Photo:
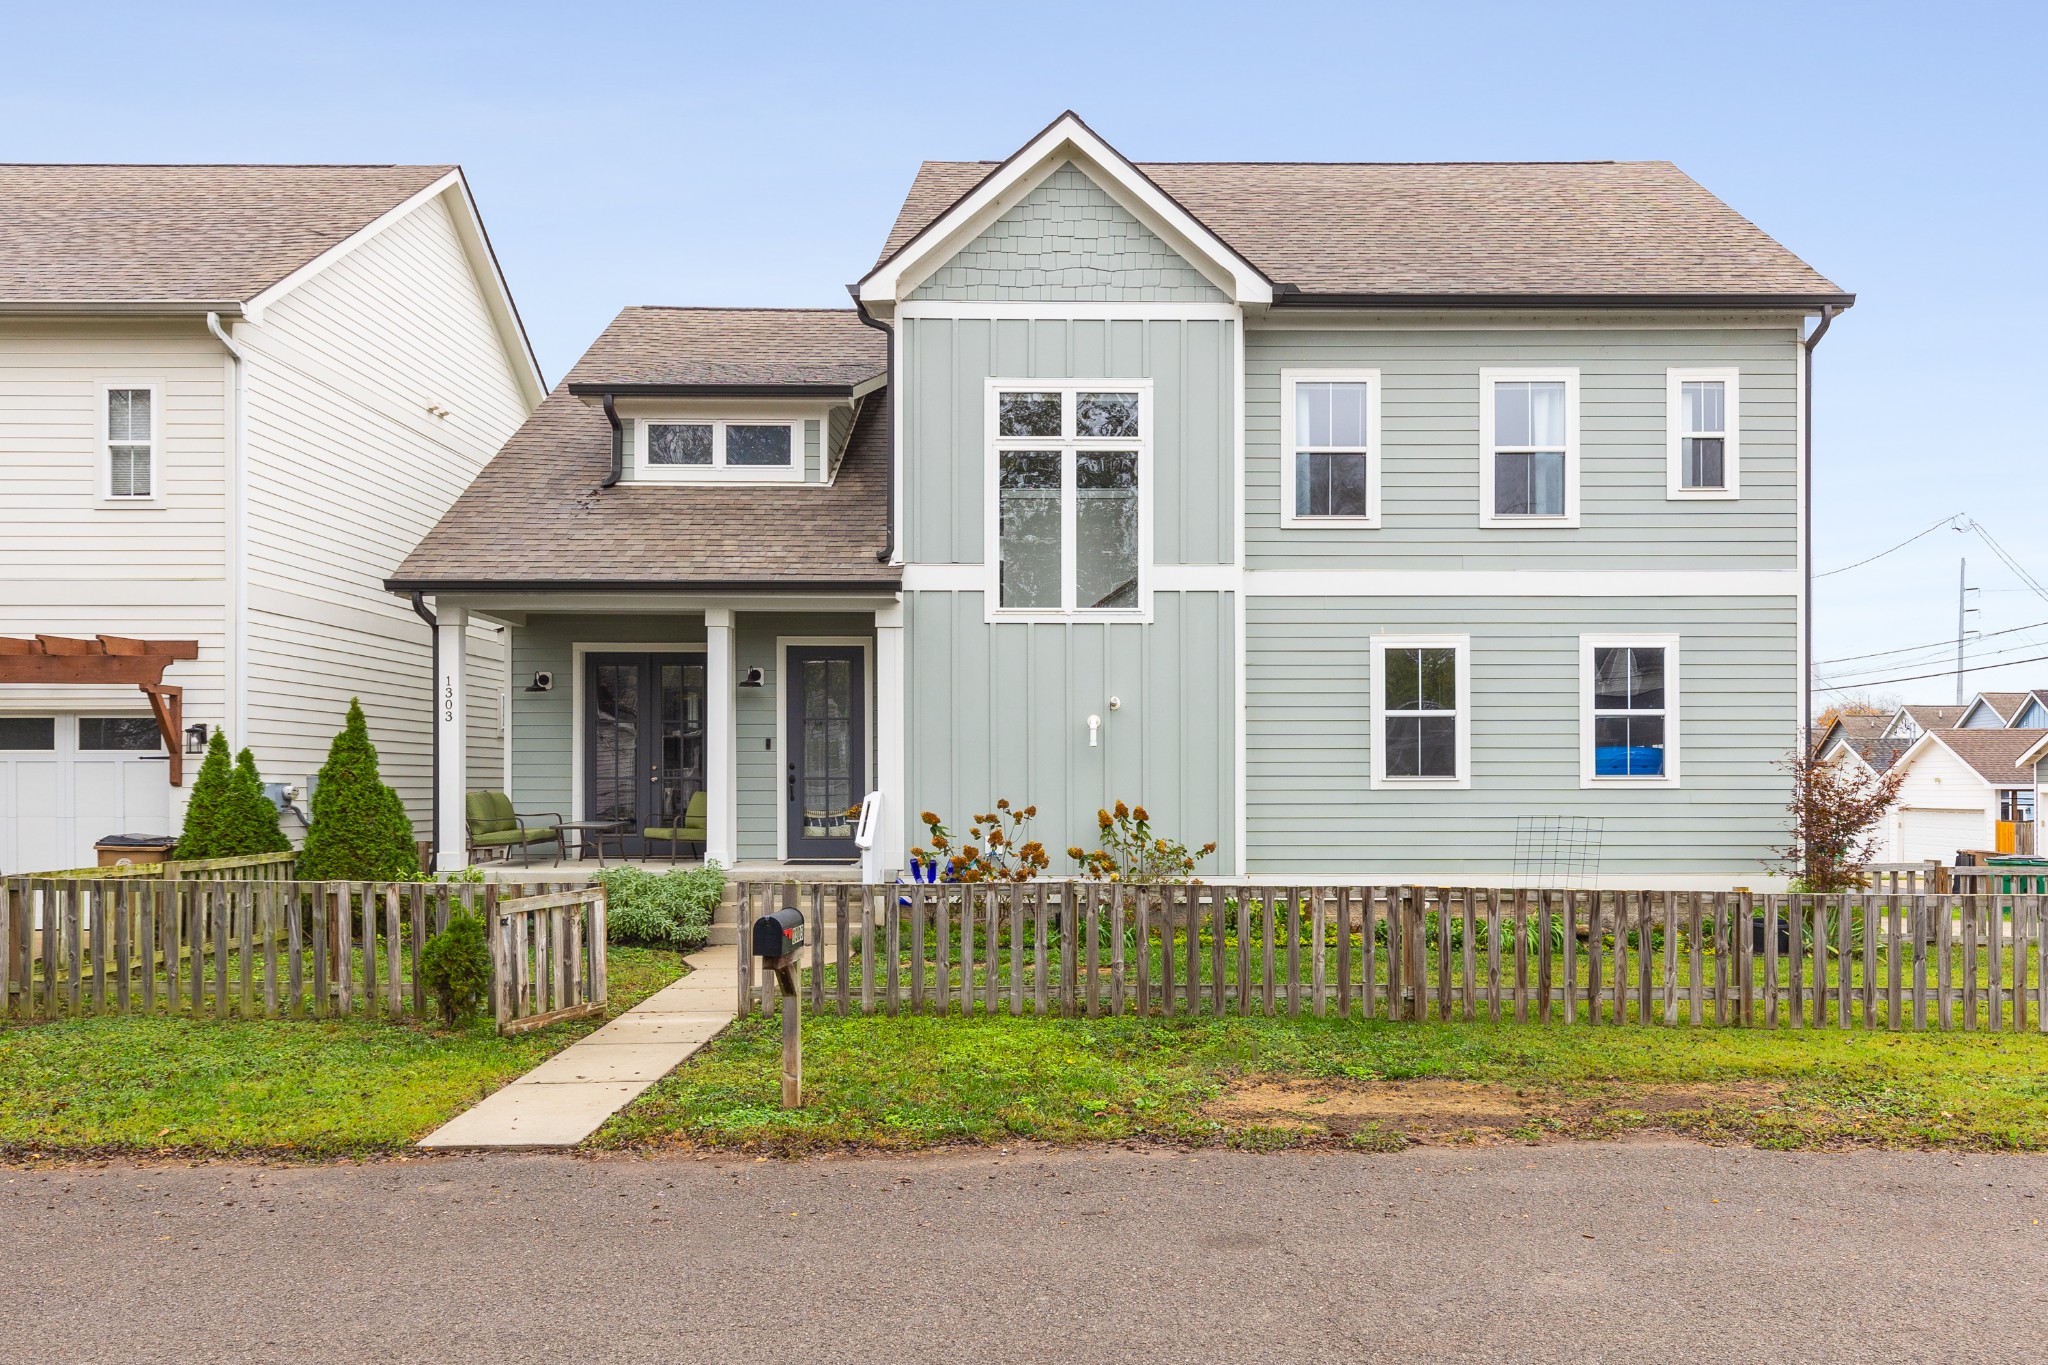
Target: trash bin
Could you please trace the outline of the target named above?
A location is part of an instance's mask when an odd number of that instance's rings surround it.
[[[2028,855],[1997,855],[1984,858],[1984,866],[1998,870],[2001,895],[2023,894],[2048,894],[2048,858]]]
[[[178,841],[174,836],[119,834],[103,837],[95,845],[99,867],[112,867],[163,863]]]

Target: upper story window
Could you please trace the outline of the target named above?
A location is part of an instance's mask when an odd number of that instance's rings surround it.
[[[1381,502],[1380,449],[1380,378],[1378,370],[1283,370],[1281,379],[1283,474],[1282,525],[1379,526]]]
[[[1739,372],[1734,370],[1671,370],[1667,378],[1668,464],[1667,495],[1672,498],[1736,498],[1739,494]]]
[[[1150,387],[1145,381],[993,381],[989,387],[990,498],[987,558],[992,570],[992,613],[1066,617],[1079,613],[1139,613],[1145,608],[1144,571],[1149,552],[1148,487]]]
[[[1613,784],[1677,786],[1678,777],[1678,642],[1674,636],[1581,637],[1581,711],[1582,787]]]
[[[1380,637],[1373,640],[1373,786],[1428,785],[1469,788],[1469,721],[1468,638],[1463,636]]]
[[[800,420],[706,419],[690,420],[642,419],[639,424],[641,436],[637,478],[655,481],[754,481],[801,480],[804,476],[804,423]]]
[[[158,497],[157,448],[157,391],[150,385],[122,385],[103,388],[101,473],[103,498],[116,501],[150,502]]]
[[[1489,527],[1529,526],[1574,527],[1579,524],[1578,374],[1575,369],[1539,370],[1482,369],[1480,373],[1481,403],[1481,525]]]

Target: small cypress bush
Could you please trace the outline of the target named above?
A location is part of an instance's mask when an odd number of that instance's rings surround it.
[[[225,825],[233,798],[233,769],[225,734],[217,728],[209,740],[206,754],[190,794],[180,839],[170,856],[180,861],[230,856],[221,851]]]
[[[344,729],[335,737],[313,793],[310,824],[298,863],[298,877],[307,880],[413,880],[421,875],[412,827],[398,794],[380,779],[377,753],[370,740],[359,700],[352,699]]]
[[[422,950],[420,970],[425,984],[441,1009],[445,1024],[451,1028],[474,1015],[489,988],[492,964],[481,918],[464,910],[452,914],[445,930],[429,939]]]
[[[222,828],[223,852],[215,856],[235,857],[290,851],[291,843],[279,824],[279,810],[266,794],[252,751],[245,746],[237,756]]]

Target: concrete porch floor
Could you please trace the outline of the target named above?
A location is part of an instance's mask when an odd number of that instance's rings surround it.
[[[839,882],[860,880],[859,863],[788,863],[766,860],[740,862],[726,869],[728,882],[751,881]],[[515,859],[509,863],[491,862],[479,865],[487,879],[496,881],[587,880],[602,870],[597,859],[552,859],[541,857],[526,865]],[[601,867],[633,866],[655,872],[702,867],[702,859],[679,859],[671,863],[666,857],[623,859],[609,855]]]

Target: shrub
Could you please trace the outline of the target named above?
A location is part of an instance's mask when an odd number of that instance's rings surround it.
[[[1041,842],[1025,838],[1036,811],[1035,805],[1015,806],[1007,798],[997,800],[995,811],[973,815],[966,842],[955,848],[952,835],[938,815],[928,811],[918,817],[928,828],[928,846],[909,849],[914,862],[935,865],[941,856],[945,857],[944,880],[956,882],[1022,882],[1031,880],[1049,866],[1049,858]]]
[[[298,865],[298,877],[308,880],[412,880],[421,875],[412,827],[396,791],[381,782],[376,751],[368,736],[366,722],[358,700],[352,699],[344,728],[334,739],[311,800],[311,819]]]
[[[232,762],[224,732],[216,729],[209,740],[206,754],[190,793],[180,838],[171,856],[180,860],[194,860],[228,856],[220,851],[223,827],[231,800],[234,777]]]
[[[1816,751],[1802,756],[1796,753],[1782,763],[1792,776],[1790,843],[1778,853],[1795,870],[1800,889],[1815,893],[1834,893],[1853,889],[1862,883],[1858,869],[1866,859],[1872,831],[1896,798],[1905,771],[1897,766],[1880,776],[1821,758]]]
[[[233,857],[286,852],[291,849],[290,840],[279,825],[279,810],[266,793],[251,750],[245,747],[237,756],[226,814],[222,826],[223,852],[215,856]]]
[[[715,862],[696,869],[677,869],[659,873],[630,865],[599,871],[596,879],[607,894],[607,941],[692,952],[705,946],[713,913],[723,897],[725,871]]]
[[[1191,876],[1198,861],[1214,853],[1217,846],[1212,841],[1191,853],[1183,843],[1154,835],[1144,806],[1128,807],[1119,799],[1112,810],[1098,810],[1098,849],[1088,853],[1076,845],[1067,851],[1079,864],[1084,875],[1093,880],[1147,883],[1200,882]]]
[[[482,919],[464,910],[452,914],[445,930],[429,939],[422,950],[420,969],[424,982],[442,1011],[444,1022],[451,1028],[473,1015],[487,993],[491,975],[491,960]]]

